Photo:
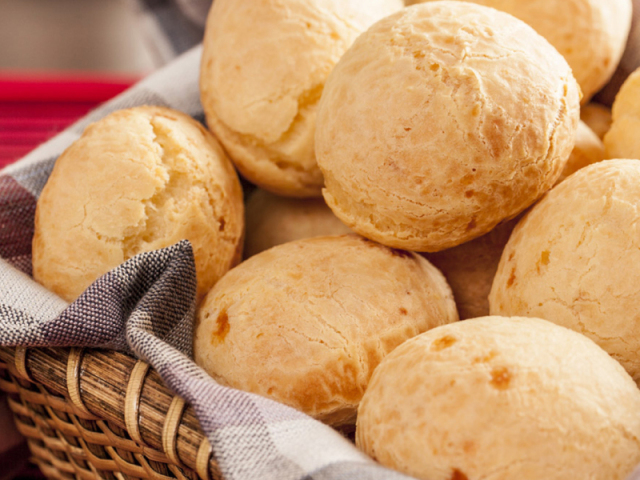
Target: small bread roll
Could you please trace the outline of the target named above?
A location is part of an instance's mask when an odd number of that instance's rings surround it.
[[[357,233],[392,247],[431,252],[452,247],[487,233],[502,221],[515,217],[556,182],[572,149],[579,116],[579,89],[567,63],[548,42],[524,23],[507,14],[486,7],[454,1],[444,1],[412,6],[379,22],[360,36],[334,69],[323,91],[316,135],[316,155],[325,177],[324,199],[337,216]]]
[[[612,115],[609,108],[601,104],[592,102],[581,107],[581,120],[602,140],[611,127],[612,121]]]
[[[594,163],[600,162],[605,159],[605,148],[603,143],[600,139],[584,122],[580,121],[578,127],[576,134],[576,139],[574,148],[557,183],[559,183],[578,170]]]
[[[547,194],[523,219],[515,229],[503,253],[489,298],[491,315],[541,317],[584,334],[593,340],[622,364],[636,381],[640,381],[640,289],[640,236],[636,230],[640,220],[640,162],[636,160],[610,160],[591,165],[573,174]]]
[[[197,275],[197,299],[201,299],[219,278],[240,259],[244,221],[241,187],[232,165],[212,135],[197,122],[185,114],[162,107],[138,107],[115,112],[87,127],[82,136],[59,157],[37,204],[33,245],[33,273],[36,280],[68,301],[74,300],[97,278],[137,254],[166,247],[184,239],[190,240],[194,251]]]
[[[476,239],[453,248],[433,253],[427,253],[423,254],[432,264],[442,272],[451,288],[453,293],[460,319],[462,320],[487,316],[490,311],[488,298],[496,271],[505,246],[520,217],[518,217],[498,226],[490,232]]]
[[[419,479],[430,480],[564,480],[568,479],[625,480],[640,460],[640,392],[626,372],[601,349],[586,337],[539,319],[486,317],[435,328],[406,342],[386,357],[375,371],[358,411],[356,440],[359,447],[383,464]]]
[[[583,96],[582,100],[584,104],[609,81],[622,57],[631,26],[632,12],[632,0],[463,0],[494,8],[512,15],[528,24],[549,41],[567,60],[581,88]],[[409,3],[420,3],[418,0]],[[426,2],[435,0],[420,0]]]
[[[245,214],[246,232],[244,251],[244,257],[248,258],[272,247],[295,240],[319,236],[347,234],[352,232],[333,213],[322,199],[299,199],[280,197],[269,193],[263,190],[256,190],[247,201]]]
[[[201,98],[209,127],[220,140],[241,173],[253,183],[276,194],[299,197],[320,196],[323,183],[322,175],[316,164],[313,141],[318,101],[327,77],[338,60],[358,35],[376,21],[402,8],[402,0],[292,0],[270,1],[238,0],[216,0],[209,14],[204,40],[200,79]]]
[[[441,273],[422,257],[413,253],[388,248],[354,235],[347,235],[300,240],[275,247],[256,255],[228,273],[208,295],[198,315],[194,345],[195,361],[219,382],[285,403],[329,424],[338,425],[354,423],[356,410],[373,371],[383,357],[404,341],[433,327],[456,321],[458,317],[450,289]]]
[[[640,68],[628,77],[617,95],[612,108],[612,117],[613,121],[610,129],[605,136],[604,141],[607,158],[623,158],[640,159],[640,107]]]

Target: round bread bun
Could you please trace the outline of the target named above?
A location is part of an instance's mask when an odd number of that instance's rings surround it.
[[[489,315],[490,310],[488,297],[502,253],[507,242],[520,217],[520,216],[498,226],[490,232],[476,239],[453,248],[433,253],[427,253],[423,254],[432,264],[442,272],[451,288],[453,293],[460,319],[462,320],[481,317]]]
[[[602,140],[611,127],[612,121],[612,117],[611,110],[605,106],[594,102],[581,106],[581,120]]]
[[[357,233],[392,247],[431,252],[452,247],[487,233],[502,221],[515,217],[555,184],[572,150],[579,116],[579,89],[568,65],[552,46],[524,23],[507,14],[486,7],[454,1],[445,1],[416,5],[384,19],[360,36],[336,66],[325,86],[320,105],[316,135],[316,156],[325,178],[324,199],[337,216]]]
[[[575,145],[560,177],[556,183],[559,183],[578,170],[594,163],[600,162],[605,159],[605,148],[601,139],[581,120],[577,128]]]
[[[609,160],[589,166],[573,174],[547,194],[523,219],[515,229],[503,253],[489,298],[492,315],[539,317],[580,332],[592,339],[622,364],[636,381],[640,381],[640,292],[637,286],[640,281],[640,238],[636,230],[640,217],[637,206],[640,202],[640,163],[636,160]]]
[[[338,60],[358,35],[376,21],[402,8],[402,0],[284,0],[280,1],[216,0],[209,15],[204,39],[200,78],[201,98],[209,127],[220,140],[241,173],[253,183],[276,194],[299,197],[320,196],[324,180],[316,163],[314,151],[314,136],[317,106],[326,78]]]
[[[280,197],[263,190],[256,190],[249,198],[246,204],[245,213],[246,233],[243,257],[247,258],[275,246],[292,241],[319,236],[347,234],[352,232],[333,214],[322,198],[302,199]]]
[[[194,252],[197,275],[197,300],[201,299],[220,277],[240,260],[244,225],[242,191],[233,166],[210,133],[189,116],[167,108],[145,106],[117,111],[87,127],[82,136],[59,157],[37,204],[33,245],[33,272],[35,280],[68,301],[74,300],[97,278],[139,253],[167,247],[183,239],[190,240]]]
[[[581,88],[583,96],[582,100],[584,104],[609,81],[614,73],[624,51],[631,26],[632,14],[632,4],[630,0],[462,0],[494,8],[512,15],[528,24],[549,41],[567,60]],[[430,2],[435,0],[421,0],[410,3]]]
[[[305,239],[278,246],[254,256],[229,272],[208,295],[198,314],[194,345],[195,361],[220,383],[261,395],[289,405],[332,425],[354,424],[357,407],[373,371],[383,357],[404,341],[429,329],[458,319],[451,292],[442,274],[425,259],[416,254],[388,248],[352,234]]]
[[[586,337],[540,319],[485,317],[435,328],[404,343],[385,358],[375,371],[358,411],[356,440],[359,447],[383,464],[419,479],[430,480],[512,480],[563,480],[568,479],[625,480],[640,460],[640,392],[626,372],[600,348]]]
[[[604,141],[607,158],[621,158],[640,159],[640,107],[640,68],[627,78],[616,97],[612,109],[612,124],[610,129],[605,136]]]

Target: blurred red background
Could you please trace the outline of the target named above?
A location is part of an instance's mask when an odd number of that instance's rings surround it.
[[[10,72],[0,72],[0,168],[25,155],[36,146],[50,138],[87,113],[91,109],[126,89],[136,80],[132,77],[115,77],[111,75],[103,76],[83,73],[65,74],[58,73]]]

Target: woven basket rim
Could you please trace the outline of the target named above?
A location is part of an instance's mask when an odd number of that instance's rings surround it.
[[[42,348],[0,347],[0,368],[5,368],[14,376],[44,387],[48,394],[48,402],[60,409],[86,420],[106,420],[127,431],[131,440],[141,447],[143,456],[151,459],[160,458],[164,461],[197,472],[201,479],[223,479],[216,463],[211,458],[211,447],[201,428],[192,408],[167,388],[156,371],[147,364],[121,352],[110,350],[63,348]],[[0,390],[24,396],[24,391],[18,391],[16,385],[0,380]]]

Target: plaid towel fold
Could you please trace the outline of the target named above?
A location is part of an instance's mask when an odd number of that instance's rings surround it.
[[[201,42],[204,32],[206,17],[211,4],[211,0],[129,0],[138,13],[140,25],[145,36],[146,43],[157,65],[163,65]]]
[[[295,410],[262,397],[220,386],[191,360],[192,331],[195,309],[195,269],[192,248],[187,240],[165,249],[138,255],[100,278],[70,305],[31,280],[31,246],[36,202],[59,154],[77,138],[88,124],[118,109],[147,104],[166,106],[183,111],[202,121],[203,116],[197,82],[201,48],[196,47],[171,64],[87,116],[4,171],[0,178],[0,334],[0,346],[81,346],[119,349],[150,363],[160,374],[168,387],[192,405],[203,429],[212,444],[213,454],[226,480],[379,479],[399,480],[409,478],[381,467],[360,452],[347,440],[334,430]]]

